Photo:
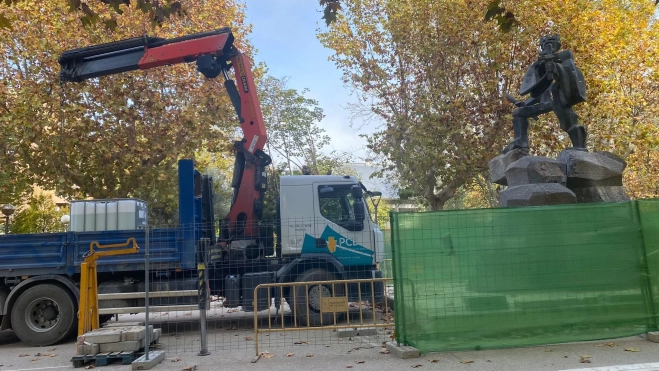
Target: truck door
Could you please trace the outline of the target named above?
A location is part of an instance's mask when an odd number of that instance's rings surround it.
[[[368,213],[365,217],[365,220],[361,223],[355,219],[354,206],[355,200],[350,189],[356,184],[349,183],[339,184],[332,184],[314,183],[314,198],[315,230],[317,235],[314,252],[329,252],[345,266],[366,265],[372,265],[374,254],[371,239],[372,232]],[[311,249],[303,249],[308,252]]]

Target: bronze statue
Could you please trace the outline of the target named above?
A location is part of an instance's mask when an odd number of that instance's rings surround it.
[[[529,150],[528,134],[529,118],[538,119],[538,115],[553,111],[556,115],[562,128],[569,136],[574,149],[586,151],[586,129],[578,124],[578,116],[572,106],[586,101],[586,86],[582,72],[575,65],[572,52],[568,50],[560,51],[561,45],[559,35],[541,37],[540,45],[541,49],[538,60],[531,65],[525,75],[520,88],[520,95],[530,94],[530,98],[525,101],[517,101],[507,93],[507,99],[517,107],[513,112],[514,141],[507,145],[503,151],[504,154],[514,149]]]

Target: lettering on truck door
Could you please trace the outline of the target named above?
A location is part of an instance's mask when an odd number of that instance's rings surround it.
[[[303,252],[329,252],[345,266],[360,265],[372,265],[374,253],[372,248],[370,223],[364,219],[363,230],[356,230],[357,224],[354,213],[354,200],[351,192],[352,182],[342,184],[314,184],[315,235],[307,235],[304,243]]]

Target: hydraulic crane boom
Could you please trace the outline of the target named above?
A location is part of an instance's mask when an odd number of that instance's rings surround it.
[[[232,185],[234,189],[230,211],[223,221],[221,239],[246,238],[255,237],[259,232],[255,222],[261,218],[263,207],[263,196],[268,187],[265,167],[271,163],[271,159],[263,150],[267,137],[265,126],[251,68],[251,60],[233,46],[234,37],[229,27],[218,30],[169,39],[144,36],[67,51],[60,56],[59,61],[61,67],[60,82],[79,82],[89,79],[136,70],[145,70],[172,64],[196,62],[198,71],[208,78],[214,78],[222,74],[225,80],[224,84],[237,114],[244,135],[242,140],[234,143],[235,161]],[[234,75],[239,82],[239,89],[229,75],[230,68],[234,70]]]

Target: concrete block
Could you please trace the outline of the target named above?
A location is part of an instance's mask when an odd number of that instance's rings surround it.
[[[76,354],[79,355],[95,355],[99,353],[100,352],[100,348],[99,344],[76,344]]]
[[[556,183],[546,183],[544,184],[532,184],[509,187],[500,193],[500,206],[505,207],[530,206],[556,205],[559,204],[572,204],[577,202],[576,195],[571,190],[560,184]]]
[[[122,337],[121,341],[135,341],[140,340],[145,338],[146,334],[146,328],[143,326],[131,326],[129,327],[118,328],[122,333]],[[151,324],[149,327],[151,331],[153,331],[153,327]]]
[[[528,151],[520,149],[515,149],[505,154],[501,154],[497,156],[488,163],[490,178],[491,182],[502,185],[508,185],[507,182],[505,172],[508,166],[514,162],[524,157],[529,155]]]
[[[140,349],[144,346],[144,340],[139,341],[123,341],[111,343],[106,343],[100,344],[100,352],[104,353],[115,352],[124,352],[136,351]]]
[[[145,338],[146,334],[146,328],[142,326],[134,326],[136,327],[128,328],[122,328],[122,340],[120,341],[137,341],[142,339]]]
[[[148,354],[148,361],[146,358],[147,354],[143,355],[132,362],[132,370],[146,370],[150,369],[154,367],[165,359],[165,351],[149,351]]]
[[[162,330],[161,328],[157,328],[153,330],[152,334],[152,340],[153,342],[157,342],[161,336],[162,334]]]
[[[410,346],[402,345],[398,345],[394,342],[386,342],[386,348],[390,353],[399,358],[404,359],[412,358],[416,358],[420,357],[419,350],[415,348]]]
[[[372,336],[377,335],[377,329],[375,328],[361,328],[359,329],[358,330],[358,336]]]
[[[521,185],[540,183],[557,183],[562,185],[566,185],[566,165],[556,160],[547,157],[537,156],[525,156],[510,164],[505,171],[505,176],[509,187]]]
[[[337,334],[339,338],[344,338],[358,336],[370,336],[377,335],[377,329],[375,328],[359,328],[357,329],[339,329],[337,330]]]
[[[655,332],[650,332],[646,333],[646,339],[650,341],[655,343],[659,343],[659,331],[653,331]]]
[[[78,335],[77,343],[83,343],[85,342],[97,344],[112,343],[121,341],[121,331],[114,329],[97,329],[79,336]]]
[[[144,322],[109,322],[103,325],[104,328],[117,327],[121,327],[140,326],[144,326]]]
[[[357,336],[358,330],[352,329],[338,329],[337,332],[338,337],[340,338],[344,338]]]

